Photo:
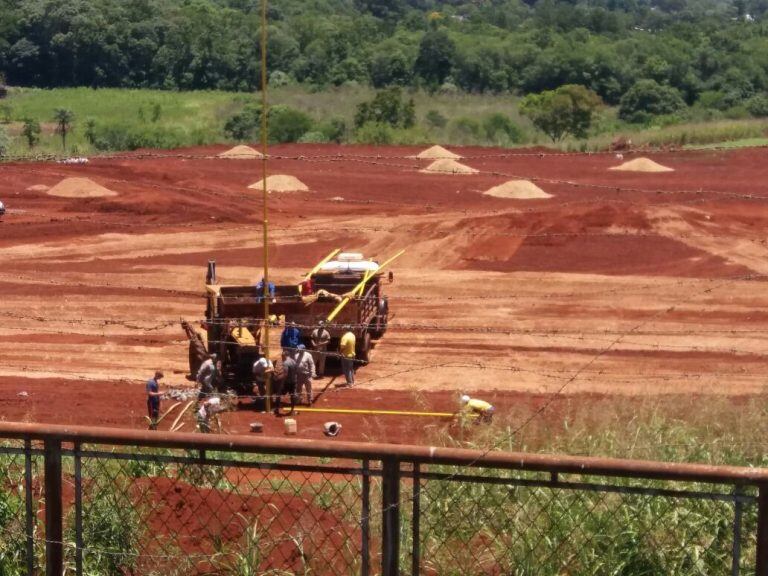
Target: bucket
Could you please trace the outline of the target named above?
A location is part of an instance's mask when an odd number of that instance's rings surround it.
[[[287,418],[284,420],[285,428],[285,433],[288,435],[297,435],[297,423],[295,419],[291,418]]]

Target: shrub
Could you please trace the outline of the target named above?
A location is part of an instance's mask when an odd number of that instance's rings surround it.
[[[301,136],[312,129],[314,123],[310,117],[302,111],[282,105],[277,105],[269,108],[268,129],[270,142],[297,142]],[[225,124],[224,128],[225,134],[236,140],[243,140],[260,139],[261,133],[261,105],[256,104],[247,106],[240,112],[230,117]]]
[[[2,104],[4,105],[0,105],[0,123],[4,124],[8,124],[12,122],[13,109],[11,105],[7,104]]]
[[[312,131],[304,133],[299,139],[298,142],[301,143],[327,143],[329,140],[323,132],[319,131]]]
[[[312,119],[306,114],[298,110],[282,106],[276,106],[270,110],[268,128],[269,140],[277,143],[295,142],[299,140],[306,132],[310,131],[313,125]]]
[[[358,129],[368,123],[387,124],[393,127],[411,128],[415,122],[415,105],[413,99],[404,101],[401,89],[395,87],[379,91],[371,101],[362,103],[358,105],[355,117],[355,125]]]
[[[113,123],[102,125],[94,125],[91,134],[94,147],[102,151],[134,150],[141,148],[176,148],[189,143],[189,138],[182,132],[178,130],[160,128],[154,125],[138,125],[131,123]]]
[[[619,117],[630,122],[641,123],[647,122],[654,116],[677,113],[686,107],[679,91],[671,86],[662,85],[653,80],[638,80],[620,99]]]
[[[345,120],[338,118],[333,118],[319,126],[319,130],[325,137],[326,141],[331,142],[340,143],[345,140],[347,132],[347,126]]]
[[[507,116],[501,113],[495,113],[486,117],[481,124],[486,137],[491,143],[503,145],[512,143],[514,144],[521,143],[524,139],[523,131]]]
[[[480,137],[482,130],[480,123],[476,119],[465,117],[459,117],[452,123],[451,130],[451,137],[462,143],[476,143]]]
[[[4,128],[0,127],[0,157],[3,157],[7,155],[11,143],[10,138]]]
[[[523,99],[520,105],[520,112],[529,117],[534,125],[548,136],[555,142],[562,140],[565,136],[570,135],[580,138],[585,138],[597,111],[602,105],[602,100],[594,91],[579,85],[570,84],[561,86],[555,90],[542,92],[538,94],[530,94]]]
[[[746,103],[746,108],[751,115],[755,117],[768,117],[768,95],[760,94],[749,99]]]
[[[30,149],[34,147],[40,141],[41,128],[40,123],[30,118],[25,118],[22,133],[25,138]]]
[[[394,137],[394,132],[391,126],[387,124],[378,122],[367,122],[355,130],[355,138],[356,142],[360,143],[381,145],[392,144]]]
[[[437,128],[442,128],[446,126],[449,120],[439,112],[435,110],[429,110],[426,115],[426,120],[428,124],[432,127]]]

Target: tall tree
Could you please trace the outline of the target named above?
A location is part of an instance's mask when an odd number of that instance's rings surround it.
[[[443,28],[427,32],[420,42],[418,55],[414,65],[414,72],[425,81],[429,87],[434,88],[442,84],[450,74],[456,55],[456,46]]]

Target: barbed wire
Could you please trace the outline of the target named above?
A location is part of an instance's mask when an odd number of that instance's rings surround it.
[[[573,187],[578,187],[590,188],[615,192],[630,192],[661,195],[712,195],[733,199],[756,200],[768,200],[768,196],[763,196],[752,194],[743,194],[721,190],[696,189],[688,190],[673,190],[654,188],[627,187],[613,184],[602,184],[519,174],[495,170],[478,170],[474,175],[484,175]],[[370,159],[331,155],[324,155],[316,157],[300,156],[291,157],[290,159],[309,163],[336,162],[345,162],[393,168],[406,172],[420,171],[424,168],[419,165],[384,162],[377,159]],[[144,182],[143,184],[148,186],[165,189],[176,189],[182,191],[194,193],[203,193],[207,195],[222,195],[216,190],[205,190],[168,184],[155,184]],[[190,160],[210,159],[210,157],[187,154],[176,154],[174,158]],[[364,203],[384,203],[402,206],[403,202],[386,201],[367,199]],[[105,181],[137,185],[136,181],[109,178]],[[257,195],[241,193],[241,198],[257,202]],[[451,172],[435,172],[430,175],[451,175]],[[233,192],[223,195],[229,198],[239,193]],[[138,160],[152,158],[148,155],[138,158]],[[69,174],[62,172],[62,177]]]

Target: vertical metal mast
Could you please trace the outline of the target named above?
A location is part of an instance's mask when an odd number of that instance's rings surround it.
[[[263,196],[263,291],[264,313],[264,326],[263,330],[264,356],[269,360],[270,355],[269,336],[269,278],[268,255],[268,206],[267,171],[268,142],[267,133],[268,124],[267,75],[267,10],[268,0],[261,0],[261,86],[262,98],[261,121],[262,170]],[[267,411],[271,410],[271,375],[268,371],[265,375],[266,385],[266,407]]]

